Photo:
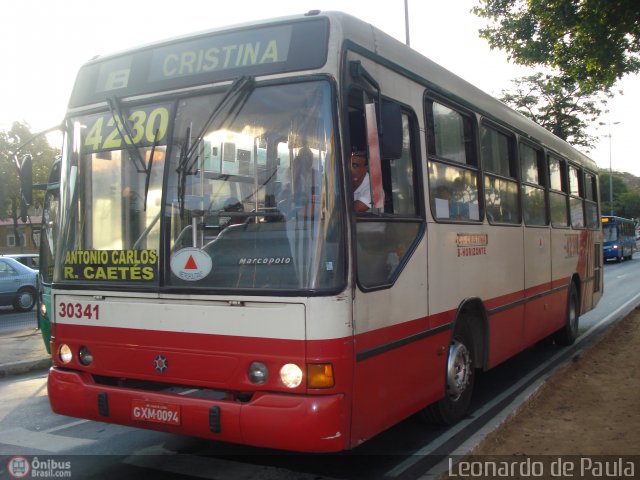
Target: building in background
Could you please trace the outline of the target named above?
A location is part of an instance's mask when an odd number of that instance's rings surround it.
[[[33,253],[38,253],[39,249],[41,216],[31,216],[30,221],[24,222],[19,219],[16,227],[12,218],[0,220],[0,254]]]

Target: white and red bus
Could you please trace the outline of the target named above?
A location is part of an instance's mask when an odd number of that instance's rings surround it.
[[[60,225],[53,284],[52,366],[47,389],[55,413],[262,447],[313,452],[349,450],[417,411],[438,422],[452,423],[466,415],[477,369],[490,369],[543,338],[554,335],[562,344],[576,339],[579,315],[593,308],[602,294],[602,246],[596,165],[589,158],[529,120],[379,30],[346,14],[312,12],[305,15],[212,31],[94,59],[80,69],[66,115],[60,196]],[[350,157],[355,150],[368,152],[373,203],[367,212],[354,214]]]

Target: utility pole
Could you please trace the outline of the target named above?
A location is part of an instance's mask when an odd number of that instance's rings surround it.
[[[609,174],[609,190],[610,216],[613,216],[614,212],[613,207],[613,199],[612,164],[612,144],[611,125],[616,125],[622,122],[613,122],[609,121],[607,124],[603,122],[599,122],[600,125],[608,125],[608,134],[607,136],[609,140],[609,167],[610,165]]]
[[[408,0],[404,0],[405,21],[406,44],[405,45],[410,46],[409,22],[408,4]]]

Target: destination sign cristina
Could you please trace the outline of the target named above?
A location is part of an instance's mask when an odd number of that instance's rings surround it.
[[[194,75],[221,70],[246,67],[268,63],[285,62],[288,57],[291,35],[291,27],[281,26],[277,28],[266,28],[250,33],[244,31],[242,36],[232,34],[215,37],[209,37],[189,42],[174,44],[154,50],[149,76],[149,81],[155,81],[184,76]]]
[[[121,98],[133,95],[172,89],[188,88],[198,85],[234,79],[241,75],[257,76],[318,68],[326,62],[328,41],[328,23],[326,18],[309,19],[299,23],[282,23],[241,28],[225,32],[213,31],[187,39],[160,43],[121,54],[94,59],[83,66],[79,73],[69,104],[71,108],[98,102],[113,97]]]

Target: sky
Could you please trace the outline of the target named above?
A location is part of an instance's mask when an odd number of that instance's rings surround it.
[[[52,127],[62,121],[77,71],[83,63],[97,55],[102,55],[189,33],[256,20],[299,14],[315,9],[344,11],[370,23],[404,43],[406,39],[404,8],[404,0],[388,0],[381,2],[366,0],[237,0],[231,2],[192,0],[111,0],[107,2],[94,2],[90,0],[13,0],[4,3],[0,23],[0,56],[3,66],[0,82],[0,130],[8,130],[14,121],[27,122],[34,133]],[[487,42],[479,37],[478,31],[486,22],[469,12],[478,0],[408,0],[410,47],[495,97],[504,89],[509,89],[513,79],[536,71],[509,63],[506,52],[489,49]],[[609,101],[608,110],[588,132],[600,138],[597,147],[586,153],[602,168],[625,171],[640,177],[640,150],[636,145],[638,118],[634,111],[640,104],[640,76],[625,77],[615,88],[625,93]]]

